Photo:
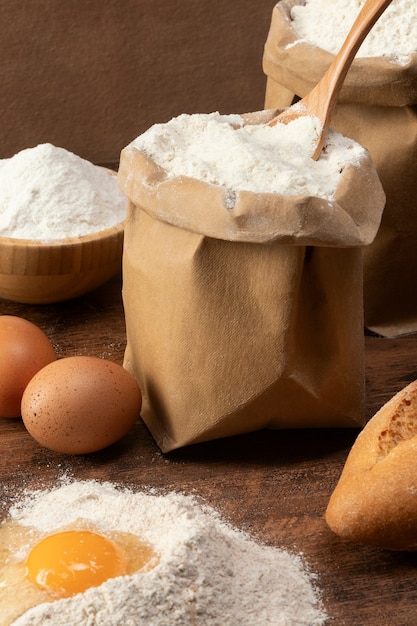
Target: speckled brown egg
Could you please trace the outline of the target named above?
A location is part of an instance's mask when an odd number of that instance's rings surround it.
[[[22,396],[26,386],[33,376],[42,368],[49,363],[56,360],[56,353],[47,335],[37,326],[28,320],[10,315],[0,315],[0,417],[12,418],[20,417]]]
[[[69,454],[85,454],[100,450],[114,443],[130,430],[139,417],[142,399],[138,384],[131,374],[121,366],[108,360],[90,356],[73,356],[58,360],[41,369],[27,385],[22,398],[21,412],[23,421],[28,431],[40,445],[57,452]]]

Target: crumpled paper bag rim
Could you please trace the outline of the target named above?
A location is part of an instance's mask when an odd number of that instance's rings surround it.
[[[318,82],[334,59],[334,55],[321,48],[301,40],[291,24],[290,9],[295,5],[303,4],[302,0],[279,0],[273,9],[270,29],[265,44],[263,60],[263,70],[268,77],[300,96],[304,97]],[[410,55],[409,63],[402,65],[390,61],[388,57],[361,57],[354,59],[345,80],[338,99],[339,103],[376,104],[383,106],[404,106],[417,104],[417,53]]]
[[[376,237],[385,203],[385,194],[373,163],[367,151],[359,166],[348,165],[344,170],[332,200],[309,196],[291,196],[272,193],[256,193],[249,191],[237,191],[234,208],[226,208],[225,195],[229,192],[225,188],[184,176],[169,178],[164,170],[148,157],[133,146],[128,146],[122,151],[118,176],[119,187],[132,203],[140,207],[153,217],[168,224],[210,237],[232,241],[263,243],[278,241],[286,245],[349,247],[368,245]],[[242,115],[247,123],[265,123],[277,114],[280,110],[268,110]],[[197,204],[191,201],[194,197],[199,199]],[[132,177],[132,171],[138,174]]]

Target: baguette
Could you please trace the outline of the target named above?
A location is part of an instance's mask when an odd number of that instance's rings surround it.
[[[344,539],[359,543],[372,545],[391,550],[417,551],[417,381],[414,381],[391,398],[371,419],[356,439],[349,454],[338,483],[329,501],[325,515],[328,526],[338,535]]]

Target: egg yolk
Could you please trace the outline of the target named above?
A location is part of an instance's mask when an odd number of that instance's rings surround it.
[[[108,579],[128,573],[128,557],[122,548],[112,540],[101,535],[87,530],[72,530],[57,533],[45,538],[34,546],[28,556],[26,563],[27,576],[30,581],[60,597],[68,597],[82,592],[91,587],[99,586]]]

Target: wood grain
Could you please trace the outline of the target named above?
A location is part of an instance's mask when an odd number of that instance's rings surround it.
[[[0,421],[0,474],[1,480],[0,517],[6,515],[10,502],[22,489],[53,485],[63,473],[81,479],[109,480],[138,488],[150,486],[165,490],[175,489],[199,495],[233,523],[250,531],[267,543],[303,553],[306,561],[317,574],[325,606],[336,626],[411,626],[417,623],[417,554],[389,552],[342,542],[326,527],[323,514],[348,452],[357,434],[357,430],[283,431],[262,432],[197,445],[165,455],[160,452],[144,425],[140,421],[129,434],[116,444],[100,453],[78,457],[59,455],[39,447],[26,432],[20,420],[4,420]],[[125,329],[121,296],[121,280],[119,275],[96,291],[70,302],[52,305],[26,305],[0,300],[0,314],[12,314],[24,317],[38,324],[50,337],[60,357],[78,354],[97,355],[122,364],[125,345]],[[392,340],[366,336],[367,417],[371,416],[390,396],[417,377],[417,335]]]
[[[98,233],[41,243],[36,240],[30,240],[0,237],[0,298],[6,299],[22,303],[43,304],[62,301],[82,295],[103,284],[117,273],[121,265],[124,236],[124,223],[122,222]]]

